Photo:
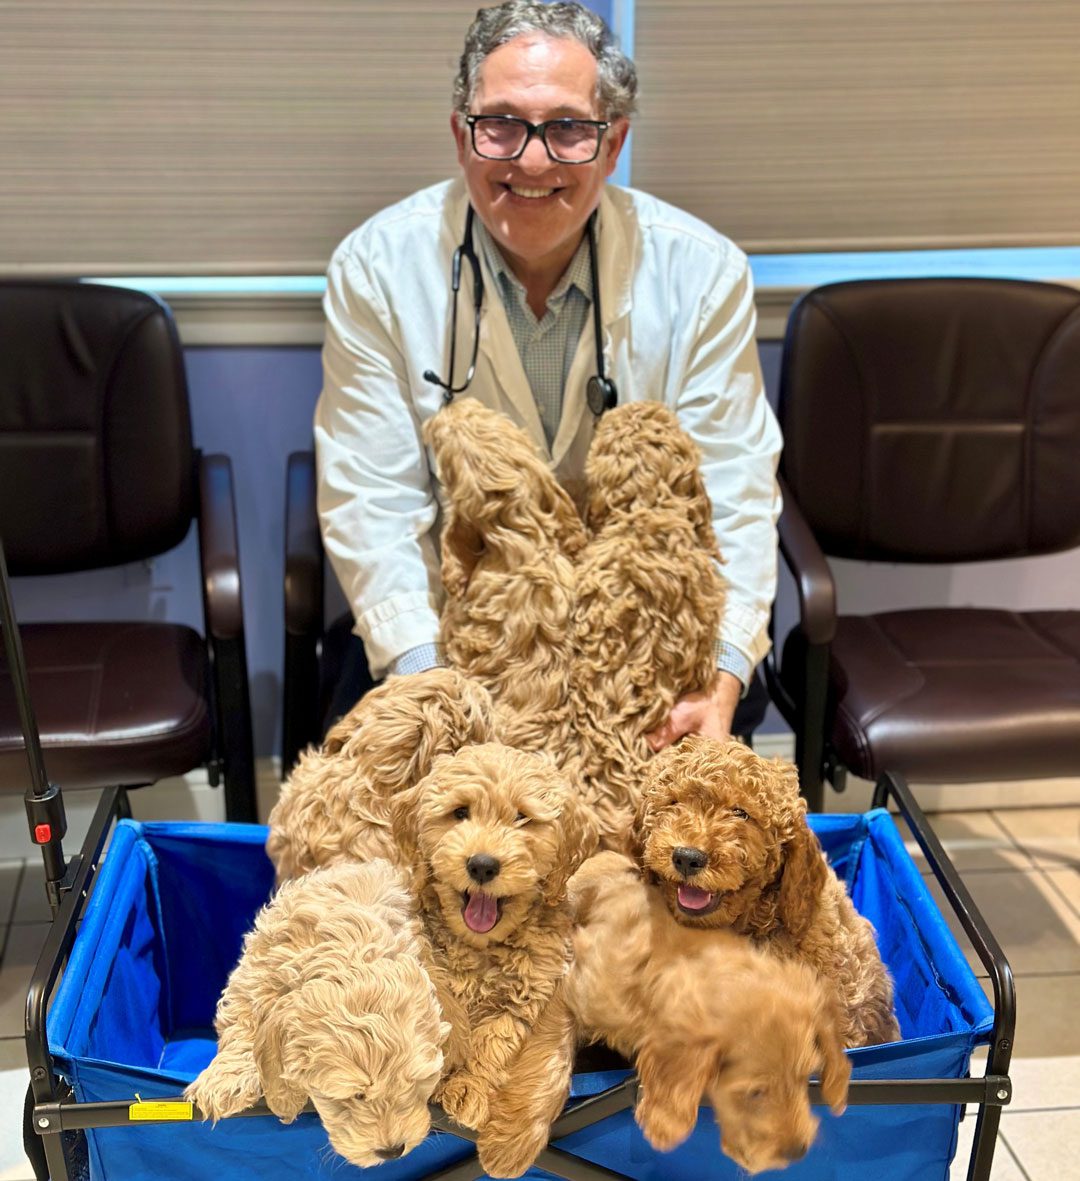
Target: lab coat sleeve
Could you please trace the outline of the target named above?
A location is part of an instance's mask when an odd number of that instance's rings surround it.
[[[680,422],[701,448],[703,477],[712,503],[714,525],[723,560],[722,571],[727,591],[719,639],[741,651],[755,667],[769,649],[768,622],[777,582],[777,519],[782,505],[776,475],[781,443],[780,430],[765,395],[755,337],[756,321],[752,280],[745,255],[731,244],[702,307],[696,342],[689,355],[684,381],[677,405]]]
[[[432,531],[438,509],[418,421],[409,393],[407,368],[386,307],[366,272],[359,251],[347,241],[331,260],[324,304],[326,332],[323,354],[323,386],[316,410],[314,427],[318,474],[318,507],[325,549],[354,614],[356,633],[363,639],[373,676],[383,676],[388,665],[407,650],[437,641],[441,582]]]

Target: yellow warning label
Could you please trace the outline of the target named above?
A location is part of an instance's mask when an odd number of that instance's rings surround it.
[[[129,1105],[129,1119],[133,1121],[193,1121],[193,1103],[183,1101],[140,1101]]]

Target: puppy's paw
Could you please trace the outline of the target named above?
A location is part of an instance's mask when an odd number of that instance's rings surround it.
[[[253,1063],[250,1068],[217,1067],[214,1061],[184,1090],[184,1098],[196,1105],[204,1119],[216,1122],[245,1110],[258,1102],[262,1095],[259,1077]]]
[[[687,1126],[685,1122],[673,1118],[661,1108],[643,1105],[640,1101],[634,1113],[635,1120],[651,1147],[660,1152],[669,1152],[676,1148],[687,1139],[693,1129],[693,1125]]]
[[[483,1081],[466,1071],[458,1071],[442,1084],[441,1091],[437,1093],[437,1100],[443,1108],[456,1122],[477,1131],[487,1122],[490,1104],[489,1088]]]
[[[550,1126],[538,1120],[527,1121],[524,1126],[510,1127],[494,1114],[484,1126],[478,1138],[477,1147],[481,1165],[491,1178],[516,1178],[524,1174],[535,1161],[549,1140]]]

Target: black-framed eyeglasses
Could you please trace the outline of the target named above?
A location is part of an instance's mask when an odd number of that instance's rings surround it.
[[[524,119],[507,115],[469,115],[464,118],[470,129],[473,149],[481,158],[504,161],[515,160],[522,155],[533,136],[540,137],[551,161],[566,164],[584,164],[596,160],[604,132],[610,127],[610,122],[572,118],[558,118],[534,124]]]

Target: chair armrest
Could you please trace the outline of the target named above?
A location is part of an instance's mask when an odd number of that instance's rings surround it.
[[[198,462],[199,510],[198,522],[201,566],[207,633],[214,640],[242,640],[244,630],[235,506],[231,462],[227,455],[200,455]]]
[[[801,629],[809,644],[830,644],[834,638],[836,630],[836,597],[835,582],[823,552],[786,483],[780,478],[784,507],[778,524],[779,550],[795,579],[799,603]]]
[[[316,475],[314,454],[309,451],[289,454],[287,470],[285,516],[285,581],[284,586],[285,626],[287,635],[320,637],[323,630],[324,556],[316,506]]]

